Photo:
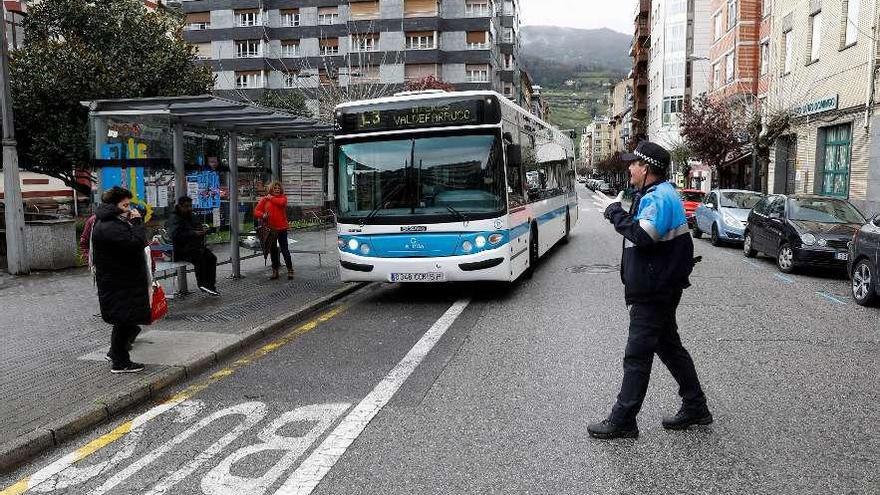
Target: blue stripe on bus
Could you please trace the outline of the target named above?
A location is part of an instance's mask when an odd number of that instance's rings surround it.
[[[554,210],[553,210],[537,218],[538,224],[542,224],[552,220],[560,216],[564,216],[569,206],[564,206]],[[530,229],[530,224],[527,222],[511,228],[510,231],[510,238],[515,239],[528,233]]]
[[[446,257],[476,254],[485,250],[496,249],[506,245],[510,240],[510,232],[505,230],[489,232],[456,232],[396,234],[352,235],[339,235],[343,243],[340,249],[354,254],[376,258],[403,258]],[[502,238],[498,243],[494,244],[487,243],[482,250],[476,246],[476,238],[481,235],[486,238],[493,234],[501,234]],[[471,251],[465,253],[461,247],[464,241],[469,241],[473,247]],[[357,249],[351,249],[348,244],[353,238],[358,244]],[[369,245],[369,252],[365,254],[360,250],[363,244]]]

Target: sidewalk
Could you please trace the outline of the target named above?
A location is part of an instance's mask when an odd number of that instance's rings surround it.
[[[104,356],[109,347],[110,327],[101,320],[92,279],[88,270],[38,274],[23,278],[0,275],[0,326],[3,345],[0,351],[0,469],[27,458],[111,416],[126,407],[149,399],[163,388],[213,364],[219,358],[293,319],[295,313],[324,305],[359,287],[339,282],[335,238],[330,231],[321,267],[316,254],[294,254],[295,280],[270,280],[262,257],[242,261],[243,280],[230,280],[231,264],[218,266],[218,289],[222,295],[216,298],[197,292],[170,301],[169,316],[154,326],[144,327],[132,352],[132,359],[147,365],[145,372],[112,376]],[[297,232],[294,237],[297,250],[324,250],[324,232]],[[171,277],[162,281],[167,293],[172,293]],[[191,273],[188,282],[190,290],[197,286]],[[228,258],[219,248],[216,253],[221,261]],[[242,256],[252,252],[242,249]]]

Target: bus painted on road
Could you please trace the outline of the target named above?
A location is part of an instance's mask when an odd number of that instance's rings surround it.
[[[490,280],[514,281],[534,266],[538,259],[568,235],[578,218],[572,138],[520,108],[498,93],[487,91],[403,93],[387,98],[345,103],[335,109],[336,128],[333,162],[336,175],[338,242],[342,281],[433,282]]]

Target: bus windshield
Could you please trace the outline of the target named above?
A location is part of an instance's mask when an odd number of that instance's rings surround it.
[[[339,213],[341,217],[357,218],[363,221],[369,218],[425,215],[475,219],[480,215],[487,219],[505,209],[506,190],[504,186],[503,160],[500,143],[496,135],[489,134],[472,135],[431,136],[354,142],[340,145],[338,155],[340,184]]]

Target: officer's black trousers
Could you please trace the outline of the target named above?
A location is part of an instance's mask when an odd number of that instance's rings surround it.
[[[676,321],[676,311],[681,298],[680,290],[671,302],[653,304],[633,304],[630,308],[630,321],[629,334],[623,364],[624,376],[620,392],[609,419],[618,425],[630,425],[634,423],[647,391],[655,352],[669,370],[679,386],[679,394],[682,398],[684,410],[702,411],[706,409],[706,399],[699,382],[692,358],[681,342]]]

